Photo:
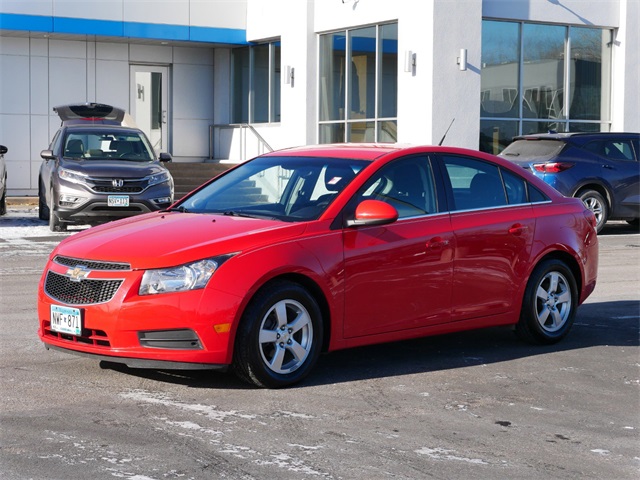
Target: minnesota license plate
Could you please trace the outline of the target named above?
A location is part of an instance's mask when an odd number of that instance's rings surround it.
[[[55,305],[51,305],[51,329],[57,332],[80,336],[82,331],[82,322],[80,309]]]
[[[109,195],[108,198],[108,207],[128,207],[129,205],[129,196],[127,195]]]

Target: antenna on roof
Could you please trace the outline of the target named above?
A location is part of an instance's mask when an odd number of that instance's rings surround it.
[[[443,136],[438,145],[439,146],[441,146],[443,143],[448,132],[455,120],[455,117],[454,117],[451,122],[449,126],[445,132]]]

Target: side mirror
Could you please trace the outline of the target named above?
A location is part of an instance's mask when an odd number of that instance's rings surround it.
[[[8,148],[6,146],[2,145],[0,145],[0,155],[3,155],[7,153],[8,152]]]
[[[52,150],[42,150],[40,154],[41,158],[42,158],[45,160],[52,160],[56,157],[55,156]]]
[[[159,161],[162,162],[172,162],[172,155],[169,153],[165,152],[161,152],[159,155]]]
[[[355,213],[355,218],[346,222],[347,227],[349,227],[383,225],[395,222],[398,218],[398,213],[396,209],[387,203],[377,200],[363,200],[357,207]]]

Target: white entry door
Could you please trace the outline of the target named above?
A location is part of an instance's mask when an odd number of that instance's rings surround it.
[[[156,152],[169,152],[169,130],[168,126],[169,112],[168,92],[169,88],[169,67],[163,66],[131,65],[131,80],[130,113],[140,129],[148,136]]]

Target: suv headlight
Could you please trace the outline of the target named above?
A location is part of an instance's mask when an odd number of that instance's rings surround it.
[[[60,167],[58,169],[58,174],[60,178],[72,182],[77,183],[86,184],[86,175]]]
[[[149,295],[163,293],[179,292],[204,288],[213,274],[219,267],[225,261],[233,255],[226,255],[218,257],[196,261],[192,263],[170,268],[147,270],[143,275],[141,284],[139,290],[139,295]]]
[[[170,177],[168,172],[163,172],[155,174],[154,174],[147,177],[148,179],[148,186],[152,186],[158,184],[168,181]]]

